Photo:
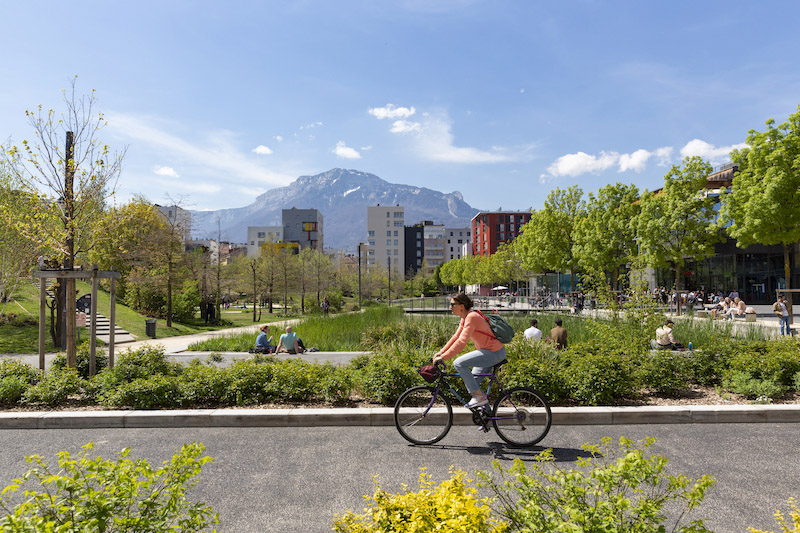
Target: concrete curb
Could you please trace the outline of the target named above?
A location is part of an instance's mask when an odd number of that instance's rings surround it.
[[[393,426],[393,408],[388,407],[372,408],[228,409],[204,409],[149,411],[122,410],[112,411],[42,411],[0,412],[0,429],[79,429],[102,428],[173,428],[196,427],[309,427],[332,426]],[[729,423],[800,423],[800,404],[785,405],[729,405],[608,407],[552,407],[554,425],[583,425]],[[457,406],[454,410],[454,425],[472,425],[471,411]]]

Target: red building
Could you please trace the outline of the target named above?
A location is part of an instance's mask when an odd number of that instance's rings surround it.
[[[501,243],[513,241],[520,232],[522,226],[530,220],[531,212],[511,212],[497,211],[495,212],[479,212],[471,221],[473,236],[473,243],[472,247],[473,255],[487,256],[495,253]]]

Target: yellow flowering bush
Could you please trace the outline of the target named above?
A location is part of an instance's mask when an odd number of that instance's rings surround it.
[[[791,523],[787,525],[786,518],[780,510],[776,511],[774,515],[776,519],[781,527],[781,533],[800,533],[800,510],[797,506],[795,498],[790,498],[788,502],[791,508],[790,514]],[[749,528],[750,533],[774,533],[751,528]]]
[[[391,494],[382,489],[376,480],[374,495],[364,497],[373,503],[360,514],[348,512],[343,515],[337,515],[333,525],[333,530],[339,533],[390,532],[416,533],[439,532],[490,533],[501,533],[506,531],[506,524],[490,517],[491,510],[486,499],[479,499],[475,488],[470,485],[471,481],[462,470],[451,470],[451,477],[436,485],[423,468],[419,480],[419,491],[411,492],[404,484],[404,492],[397,494]]]

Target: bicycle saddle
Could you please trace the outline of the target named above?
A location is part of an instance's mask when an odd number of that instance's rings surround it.
[[[507,363],[508,362],[507,359],[505,359],[493,366],[493,373],[495,373],[499,370],[502,365]]]

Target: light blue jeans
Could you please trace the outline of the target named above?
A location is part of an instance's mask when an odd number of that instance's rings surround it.
[[[790,327],[789,318],[790,320],[789,315],[784,316],[779,316],[780,324],[781,335],[790,335]]]
[[[466,386],[467,390],[471,393],[481,391],[480,387],[480,383],[484,378],[480,376],[476,378],[474,374],[487,373],[491,372],[492,367],[502,361],[506,358],[506,352],[504,347],[497,351],[492,351],[485,349],[479,349],[460,356],[455,359],[453,363],[454,367],[461,377]]]

